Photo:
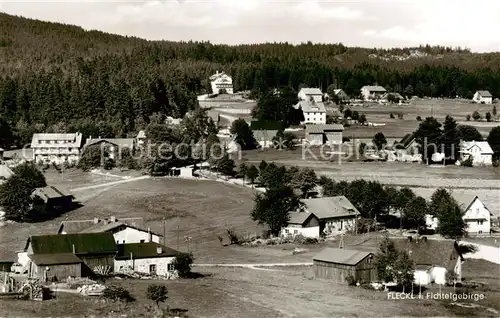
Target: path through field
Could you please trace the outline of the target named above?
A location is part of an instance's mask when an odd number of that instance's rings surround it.
[[[141,177],[132,178],[121,180],[111,182],[107,183],[89,186],[72,189],[69,191],[74,192],[82,191],[100,188],[107,187],[114,185],[132,182],[136,181],[150,178],[150,176],[139,176]]]

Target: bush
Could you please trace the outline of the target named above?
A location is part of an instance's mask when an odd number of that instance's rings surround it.
[[[492,164],[494,168],[495,167],[499,167],[500,165],[500,160],[493,160]]]
[[[346,277],[346,280],[348,284],[348,286],[355,286],[356,284],[356,279],[352,276],[350,275]]]
[[[461,163],[461,166],[468,167],[472,167],[473,165],[473,160],[472,156],[469,156],[465,161],[464,159]]]
[[[466,121],[470,121],[471,120],[471,116],[472,115],[468,114],[466,116]]]
[[[178,256],[175,258],[173,263],[175,270],[177,270],[180,277],[182,278],[186,278],[190,277],[191,271],[191,263],[192,265],[194,259],[192,254],[190,253],[182,253],[182,254]]]
[[[135,297],[134,299],[129,292],[129,291],[122,287],[113,285],[110,285],[105,288],[103,292],[102,297],[108,300],[115,301],[130,302],[135,301]]]
[[[146,294],[147,299],[153,300],[156,304],[158,307],[160,302],[165,302],[168,298],[168,290],[166,285],[149,285]]]
[[[390,113],[390,118],[393,119],[395,118],[393,114],[394,113]]]
[[[418,121],[422,121],[422,120],[421,116],[417,116],[416,119]]]
[[[227,229],[227,233],[229,237],[230,241],[230,244],[239,244],[239,239],[237,235],[234,230]]]

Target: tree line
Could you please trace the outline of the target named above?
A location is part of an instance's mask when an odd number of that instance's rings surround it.
[[[82,131],[87,135],[109,137],[122,137],[135,133],[147,124],[148,118],[154,113],[159,112],[166,116],[183,117],[186,112],[197,107],[196,94],[211,92],[208,77],[219,70],[232,75],[235,91],[250,90],[274,107],[259,108],[257,114],[259,118],[285,119],[289,122],[297,121],[296,115],[267,93],[272,88],[289,87],[295,90],[305,84],[325,90],[331,85],[342,88],[350,95],[358,95],[362,85],[380,84],[390,90],[408,95],[428,96],[469,97],[478,89],[488,89],[495,96],[500,96],[500,54],[473,54],[466,51],[437,47],[423,47],[419,49],[430,53],[429,57],[408,59],[403,61],[376,59],[371,54],[406,54],[410,49],[383,51],[373,49],[349,48],[341,44],[328,45],[307,43],[296,45],[281,43],[236,46],[216,45],[206,42],[184,42],[150,41],[113,35],[60,24],[43,22],[0,14],[0,49],[3,59],[0,68],[0,116],[12,132],[14,140],[8,139],[2,146],[27,143],[32,133],[41,131],[66,132]]]

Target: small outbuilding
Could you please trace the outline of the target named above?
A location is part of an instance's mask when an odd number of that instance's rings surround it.
[[[315,278],[332,280],[340,284],[347,284],[349,277],[353,278],[356,283],[368,283],[376,280],[376,270],[374,264],[374,257],[372,253],[364,251],[343,249],[339,248],[326,248],[314,257],[313,261]]]
[[[29,272],[31,278],[37,278],[46,281],[61,280],[70,277],[83,277],[90,276],[92,272],[84,263],[81,259],[74,254],[70,253],[56,253],[52,254],[38,254],[30,255]]]

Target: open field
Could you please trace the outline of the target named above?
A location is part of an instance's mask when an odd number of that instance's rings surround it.
[[[145,298],[147,286],[152,283],[166,284],[169,291],[168,305],[172,308],[182,309],[191,317],[340,317],[344,316],[355,317],[369,315],[375,317],[402,316],[468,316],[497,317],[500,304],[498,296],[500,291],[497,285],[488,285],[479,290],[470,290],[469,293],[483,293],[486,298],[472,304],[481,306],[471,309],[454,306],[451,301],[427,299],[426,293],[431,291],[437,294],[437,288],[423,292],[424,299],[390,300],[387,293],[367,290],[362,288],[337,285],[325,280],[314,280],[311,267],[295,267],[293,268],[269,269],[264,268],[260,270],[240,268],[205,268],[198,270],[206,276],[199,279],[156,282],[148,280],[121,280],[108,282],[126,287],[137,300],[129,305],[103,303],[91,298],[86,298],[75,295],[59,294],[57,299],[44,302],[32,302],[5,300],[0,300],[0,315],[30,317],[95,315],[100,316],[117,317],[125,314],[130,317],[149,317],[154,309],[151,302]],[[480,268],[482,273],[491,273],[499,268],[478,261],[464,264],[464,276],[470,280],[480,281],[483,275],[487,282],[491,281],[492,274],[476,274]],[[453,292],[452,288],[442,288],[441,293]],[[459,303],[469,305],[472,301],[459,301]]]

